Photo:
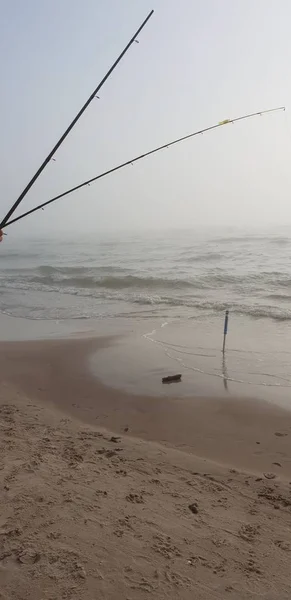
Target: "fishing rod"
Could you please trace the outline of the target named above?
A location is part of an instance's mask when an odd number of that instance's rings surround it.
[[[285,111],[285,107],[278,107],[245,115],[232,119],[226,119],[216,124],[194,132],[170,142],[162,145],[114,167],[66,191],[22,214],[6,223],[5,222],[4,228],[43,208],[65,196],[90,184],[114,172],[133,164],[138,161],[148,156],[198,135],[218,128],[225,125],[230,124],[246,119],[272,112],[281,111]]]
[[[48,163],[52,158],[67,136],[95,97],[106,81],[110,76],[121,60],[136,39],[139,34],[145,26],[155,11],[152,10],[135,33],[119,56],[98,85],[94,90],[88,99],[60,138],[25,188],[9,210],[0,225],[0,230],[3,229],[16,209],[40,175]]]

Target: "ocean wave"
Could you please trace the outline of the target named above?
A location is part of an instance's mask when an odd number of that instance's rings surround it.
[[[202,254],[196,253],[198,254],[195,254],[192,249],[192,255],[185,257],[180,257],[182,258],[177,260],[188,263],[198,263],[217,262],[221,261],[226,258],[226,257],[225,253],[214,252],[210,252]]]
[[[278,293],[273,293],[275,294],[269,294],[265,296],[268,300],[269,299],[281,302],[287,302],[291,304],[291,295],[282,294]]]
[[[258,244],[262,243],[280,245],[286,245],[291,242],[291,238],[286,236],[276,235],[272,234],[268,235],[259,234],[247,235],[237,235],[213,238],[211,241],[217,243],[227,244],[242,243],[247,243],[247,244],[251,243]]]
[[[196,297],[192,294],[178,294],[174,295],[169,293],[158,294],[156,290],[119,288],[109,289],[99,288],[93,289],[59,288],[48,288],[44,291],[42,285],[34,285],[23,283],[20,288],[8,288],[9,295],[13,290],[14,300],[14,306],[7,302],[7,295],[0,294],[0,308],[11,314],[18,316],[23,313],[44,318],[47,313],[54,313],[50,318],[65,318],[66,313],[68,318],[76,318],[75,309],[70,304],[65,308],[61,309],[55,306],[54,310],[49,307],[52,301],[48,301],[48,305],[39,307],[35,304],[30,308],[22,303],[22,297],[26,299],[23,295],[24,290],[29,291],[32,299],[35,292],[58,293],[83,298],[84,302],[79,302],[76,309],[79,316],[83,315],[86,306],[89,314],[96,316],[95,312],[99,313],[98,307],[107,306],[108,311],[111,307],[115,314],[119,306],[129,306],[126,310],[128,316],[132,314],[140,314],[144,312],[144,307],[148,307],[149,313],[153,316],[158,311],[163,311],[163,315],[168,319],[173,309],[181,314],[188,314],[192,311],[190,318],[197,318],[197,314],[218,315],[228,309],[234,314],[256,319],[269,319],[277,321],[291,321],[291,310],[285,306],[270,304],[251,304],[252,296],[249,303],[236,301],[231,298],[227,300],[211,298]],[[15,292],[19,295],[15,304]],[[137,312],[133,309],[134,305],[139,307]],[[37,295],[34,300],[37,302]]]
[[[272,306],[258,306],[242,304],[239,303],[235,304],[225,301],[220,302],[216,301],[187,300],[183,300],[182,298],[168,298],[164,297],[160,298],[154,298],[140,297],[133,300],[134,303],[145,305],[149,305],[162,304],[173,307],[182,307],[192,308],[201,311],[206,311],[213,314],[222,313],[227,309],[232,313],[240,315],[245,315],[249,317],[257,319],[264,318],[280,321],[291,321],[291,308],[290,310]],[[195,314],[193,318],[197,318]]]
[[[33,272],[19,273],[18,277],[14,276],[2,276],[1,283],[4,287],[12,285],[17,288],[26,285],[36,284],[45,288],[49,287],[56,288],[94,289],[101,288],[113,290],[125,289],[136,290],[142,289],[163,291],[164,290],[182,290],[186,291],[203,290],[209,290],[233,286],[249,286],[252,284],[257,284],[259,280],[264,278],[264,276],[255,274],[247,277],[216,270],[216,272],[203,275],[192,276],[187,278],[177,277],[169,277],[146,275],[135,275],[127,273],[122,270],[119,275],[116,271],[111,275],[105,270],[104,274],[98,270],[78,268],[60,268],[56,269],[46,268],[45,270],[42,268]],[[284,285],[287,285],[284,279]]]
[[[0,313],[9,317],[15,317],[19,319],[23,319],[33,321],[65,321],[69,319],[73,321],[78,320],[85,321],[94,318],[100,318],[103,316],[98,314],[93,315],[85,315],[79,311],[77,314],[71,312],[69,315],[67,309],[49,309],[45,308],[37,309],[34,307],[29,308],[17,307],[5,307],[0,306]]]
[[[59,278],[62,276],[66,277],[70,275],[77,275],[93,277],[99,274],[109,274],[113,273],[118,274],[124,274],[131,273],[133,269],[128,269],[123,266],[115,265],[104,265],[96,267],[76,266],[61,266],[41,265],[34,270],[38,274],[46,276],[56,276]]]
[[[87,267],[69,266],[55,267],[44,265],[34,269],[30,269],[10,271],[2,270],[0,278],[1,286],[5,288],[10,287],[24,289],[35,286],[46,290],[50,288],[60,291],[67,288],[94,290],[94,289],[123,290],[136,291],[141,290],[158,291],[161,295],[165,291],[171,290],[174,294],[180,290],[187,294],[200,292],[205,293],[209,291],[214,292],[218,289],[232,291],[241,295],[253,293],[262,295],[273,288],[291,288],[291,279],[290,274],[276,271],[264,271],[245,274],[225,270],[218,267],[208,270],[204,273],[191,274],[190,269],[177,269],[177,274],[175,278],[173,269],[163,274],[163,270],[160,270],[159,276],[152,275],[150,267],[146,273],[138,273],[134,270],[117,266]],[[274,290],[274,294],[279,300],[280,292]],[[285,294],[281,294],[284,300]]]
[[[57,284],[65,287],[82,288],[92,289],[97,288],[101,288],[117,290],[120,289],[164,289],[187,288],[191,288],[194,284],[186,280],[172,279],[167,279],[155,277],[142,277],[133,275],[117,276],[106,276],[102,277],[94,274],[90,276],[83,275],[79,277],[60,277],[56,274],[39,277],[40,276],[33,277],[29,280],[33,283],[40,283],[45,286],[50,286]]]
[[[245,235],[241,234],[241,235],[237,234],[239,235],[231,235],[223,237],[219,237],[212,238],[212,242],[227,244],[227,243],[234,244],[232,243],[248,242],[246,243],[253,242],[261,242],[268,241],[273,238],[270,236],[265,236],[253,234],[254,235]]]
[[[16,250],[2,251],[1,249],[1,262],[3,259],[8,260],[6,259],[13,261],[17,260],[17,261],[21,260],[21,261],[32,258],[35,258],[36,255],[35,252],[15,251]]]
[[[291,241],[290,238],[284,237],[273,237],[275,238],[270,238],[269,242],[272,244],[281,246],[282,245],[288,245],[290,242]]]

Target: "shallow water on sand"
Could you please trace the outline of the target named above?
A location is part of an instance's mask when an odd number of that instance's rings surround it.
[[[166,395],[174,396],[185,395],[220,396],[229,394],[262,398],[291,408],[291,350],[288,345],[289,336],[284,325],[273,324],[266,328],[264,321],[246,322],[245,317],[241,318],[237,317],[230,321],[225,355],[222,354],[222,341],[223,319],[214,317],[207,322],[199,319],[186,322],[176,321],[165,323],[151,323],[152,328],[143,333],[139,330],[122,337],[110,348],[101,350],[91,361],[91,368],[106,385],[124,389],[135,394]],[[176,373],[182,373],[182,382],[169,385],[162,385],[162,376]]]

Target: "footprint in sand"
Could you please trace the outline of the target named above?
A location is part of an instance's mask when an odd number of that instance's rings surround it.
[[[153,538],[155,540],[153,546],[152,544],[152,549],[157,553],[161,555],[165,558],[170,560],[176,557],[180,557],[181,554],[178,548],[171,542],[171,538],[169,536],[165,538],[165,537],[158,535],[154,535]]]
[[[131,493],[130,494],[126,496],[126,500],[129,502],[137,504],[143,504],[144,502],[143,496],[141,494],[137,494]]]
[[[253,573],[257,575],[262,575],[262,572],[258,565],[256,563],[254,559],[250,558],[244,566],[243,569],[247,574],[251,574]]]
[[[103,497],[107,497],[107,491],[101,490],[96,490],[95,492],[96,496],[101,497],[99,496]]]
[[[291,552],[291,547],[290,543],[282,540],[275,540],[274,544],[282,550],[286,552]]]
[[[178,587],[189,587],[191,584],[191,580],[183,575],[183,576],[177,572],[176,572],[169,570],[165,570],[164,573],[165,578],[168,583],[173,586]]]
[[[270,479],[275,479],[276,477],[277,476],[273,473],[264,473],[264,477],[267,479],[272,480]]]
[[[253,542],[257,535],[259,535],[260,529],[260,525],[257,525],[243,524],[240,528],[238,532],[239,537],[248,542]]]
[[[41,554],[32,548],[27,548],[19,553],[17,557],[18,562],[22,564],[31,565],[37,563],[41,558]]]

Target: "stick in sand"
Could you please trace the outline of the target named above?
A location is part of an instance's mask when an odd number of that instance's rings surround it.
[[[223,344],[222,351],[224,355],[225,353],[226,338],[228,331],[228,326],[229,314],[229,310],[226,310],[224,324],[224,329]]]

